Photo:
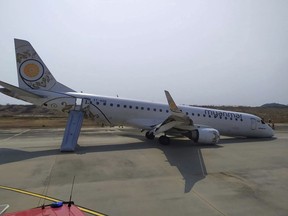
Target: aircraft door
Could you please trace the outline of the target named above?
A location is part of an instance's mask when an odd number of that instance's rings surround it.
[[[256,130],[257,124],[257,122],[255,118],[251,118],[251,128],[252,130]]]
[[[82,98],[76,98],[75,105],[75,110],[77,111],[81,111],[85,110],[86,107],[87,109],[87,105],[88,107],[90,103],[90,99]]]
[[[88,105],[86,111],[86,116],[91,119],[98,122],[99,123],[107,125],[112,125],[107,116],[104,112],[103,107],[99,106],[100,105],[93,103],[91,100],[89,103],[89,107]]]

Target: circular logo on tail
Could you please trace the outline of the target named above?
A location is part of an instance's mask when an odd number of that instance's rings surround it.
[[[27,81],[35,81],[39,79],[43,76],[44,72],[44,67],[39,61],[32,59],[30,59],[25,61],[20,65],[19,70],[19,72],[22,78]]]

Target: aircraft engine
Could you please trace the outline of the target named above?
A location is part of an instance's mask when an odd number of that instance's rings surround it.
[[[201,128],[194,130],[184,135],[186,136],[195,142],[203,144],[214,144],[218,143],[218,142],[220,138],[220,134],[218,130],[211,128]]]

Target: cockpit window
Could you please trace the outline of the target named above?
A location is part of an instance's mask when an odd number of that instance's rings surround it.
[[[264,124],[266,123],[261,119],[261,123]]]

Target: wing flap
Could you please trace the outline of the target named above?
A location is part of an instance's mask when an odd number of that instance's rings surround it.
[[[152,132],[153,130],[154,135],[171,130],[175,129],[179,130],[188,131],[193,129],[194,127],[193,120],[179,109],[169,92],[165,90],[165,94],[168,102],[171,113],[171,115],[160,124],[156,125],[153,129]]]

